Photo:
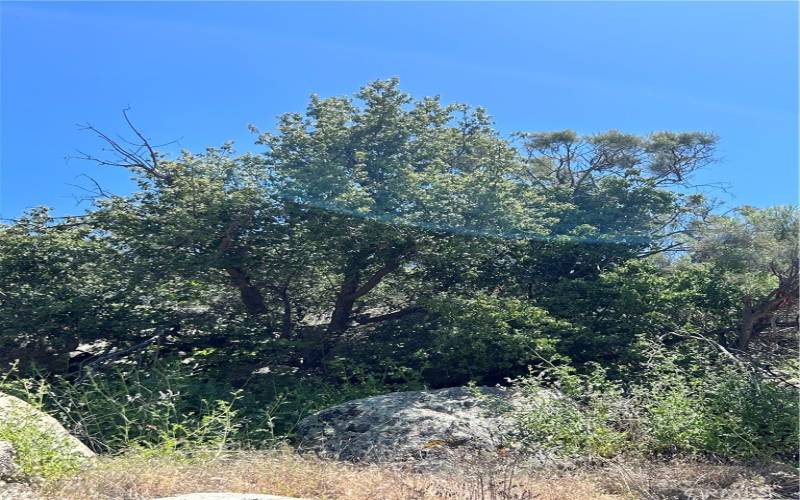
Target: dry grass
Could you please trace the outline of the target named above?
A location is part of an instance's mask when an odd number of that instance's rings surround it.
[[[675,460],[667,462],[650,462],[642,461],[608,462],[605,466],[590,473],[595,479],[594,484],[611,493],[626,493],[628,497],[649,500],[665,499],[676,500],[736,499],[743,500],[794,499],[800,498],[798,491],[798,473],[796,469],[782,464],[763,464],[737,465],[696,461],[682,461]]]
[[[104,460],[96,467],[72,479],[48,485],[39,492],[44,498],[64,500],[89,499],[148,499],[192,492],[226,492],[259,493],[317,499],[370,500],[430,499],[541,500],[737,498],[741,499],[796,498],[795,472],[776,469],[690,463],[621,465],[614,463],[559,470],[553,468],[528,470],[509,460],[461,464],[455,472],[414,472],[401,466],[360,466],[328,461],[284,452],[244,452],[208,460],[191,462],[130,456]]]

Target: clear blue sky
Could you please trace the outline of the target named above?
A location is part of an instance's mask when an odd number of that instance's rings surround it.
[[[639,134],[657,130],[701,130],[719,133],[721,162],[701,175],[699,182],[728,182],[731,194],[718,193],[729,205],[748,204],[759,206],[797,202],[798,132],[798,8],[796,3],[487,3],[293,3],[34,3],[0,3],[2,18],[2,162],[0,216],[17,217],[25,207],[46,203],[62,214],[83,211],[75,200],[82,192],[69,184],[87,184],[78,174],[88,173],[113,192],[124,193],[130,189],[126,173],[65,158],[79,149],[97,152],[101,144],[75,126],[84,121],[111,132],[124,131],[120,110],[130,104],[135,122],[156,142],[179,139],[179,145],[193,150],[235,139],[240,151],[255,150],[248,122],[268,130],[281,112],[303,110],[309,94],[336,95],[350,93],[369,80],[398,75],[404,88],[418,96],[440,94],[445,101],[461,101],[487,107],[502,131],[573,129],[589,133],[614,128]]]

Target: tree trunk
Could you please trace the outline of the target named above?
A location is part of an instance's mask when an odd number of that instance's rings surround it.
[[[246,271],[237,265],[228,265],[225,269],[231,279],[234,286],[239,290],[242,301],[249,315],[259,315],[265,313],[267,308],[263,296],[258,288],[251,283],[250,278]],[[235,218],[230,221],[222,238],[218,246],[218,250],[219,254],[224,256],[227,254],[239,257],[233,262],[240,262],[245,252],[244,248],[236,248],[235,244],[242,226],[251,218],[248,216],[239,218]]]
[[[327,330],[328,334],[338,334],[345,330],[349,325],[354,305],[357,298],[358,283],[359,273],[355,270],[349,269],[349,275],[346,276],[335,302],[334,309]]]
[[[742,318],[737,339],[737,349],[742,350],[747,349],[750,340],[752,336],[754,324],[756,320],[756,316],[753,310],[752,304],[752,300],[748,297],[743,300]]]
[[[260,291],[251,283],[248,275],[242,268],[235,266],[225,268],[235,287],[239,290],[242,301],[248,313],[252,315],[260,315],[267,311],[264,299]]]
[[[284,286],[281,290],[281,298],[283,305],[283,313],[281,333],[284,338],[288,338],[291,334],[293,329],[292,314],[292,306],[288,291],[288,286]]]
[[[354,257],[348,264],[344,274],[345,278],[337,297],[331,319],[327,329],[328,333],[339,333],[347,329],[352,319],[353,308],[356,300],[365,295],[381,283],[384,277],[397,270],[400,266],[402,255],[398,255],[385,262],[383,266],[361,283],[361,273],[359,257]]]

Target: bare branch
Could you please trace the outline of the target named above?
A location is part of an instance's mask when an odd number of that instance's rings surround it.
[[[159,166],[159,161],[158,156],[149,142],[142,134],[132,123],[128,115],[128,111],[130,110],[130,107],[126,107],[122,112],[126,122],[130,128],[139,138],[144,146],[149,152],[152,163],[153,168],[157,170]]]
[[[171,176],[161,168],[159,154],[143,134],[133,124],[128,115],[129,108],[125,108],[122,112],[128,126],[142,143],[130,142],[121,137],[119,141],[111,137],[90,124],[80,126],[82,130],[90,131],[100,138],[110,147],[109,151],[117,155],[116,159],[104,159],[79,151],[79,159],[92,161],[105,166],[112,166],[141,169],[159,179],[165,181],[171,181]],[[146,150],[146,157],[142,152]]]

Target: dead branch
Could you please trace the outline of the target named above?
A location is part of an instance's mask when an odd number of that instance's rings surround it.
[[[127,125],[141,142],[133,142],[123,139],[117,140],[88,123],[80,126],[81,130],[87,130],[93,133],[107,144],[111,148],[105,150],[113,153],[117,156],[112,159],[105,159],[79,151],[78,159],[92,161],[100,165],[120,167],[130,169],[140,169],[163,181],[170,181],[172,176],[163,169],[160,160],[160,155],[138,128],[134,126],[128,115],[129,108],[125,108],[122,112]]]

